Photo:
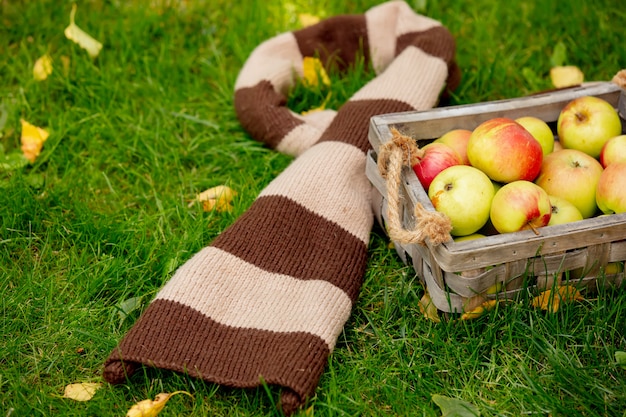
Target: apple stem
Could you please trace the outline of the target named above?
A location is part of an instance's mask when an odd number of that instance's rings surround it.
[[[531,223],[528,223],[529,228],[533,231],[535,235],[539,236],[540,234],[536,227]]]

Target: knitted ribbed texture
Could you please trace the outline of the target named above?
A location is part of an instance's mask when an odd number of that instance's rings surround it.
[[[368,241],[373,221],[370,198],[370,184],[365,175],[369,120],[373,115],[435,107],[443,87],[454,88],[460,78],[454,62],[454,39],[440,23],[414,13],[406,3],[394,0],[371,9],[362,15],[335,16],[305,29],[276,36],[257,46],[243,67],[235,85],[235,108],[241,124],[254,138],[277,150],[297,156],[290,166],[265,188],[249,209],[228,229],[178,269],[105,362],[104,379],[120,384],[142,364],[177,371],[232,387],[256,387],[263,381],[282,386],[281,404],[287,416],[297,410],[314,392],[328,358],[358,296],[366,266]],[[378,75],[354,95],[337,113],[328,110],[303,117],[286,108],[285,94],[294,83],[294,72],[301,75],[304,56],[318,56],[325,65],[332,63],[348,69],[359,53],[372,63]]]

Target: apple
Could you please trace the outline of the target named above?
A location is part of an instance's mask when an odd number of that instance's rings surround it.
[[[551,152],[556,152],[556,151],[564,149],[563,145],[557,140],[554,141],[553,151]]]
[[[493,197],[490,213],[490,217],[494,227],[500,233],[507,233],[530,229],[536,232],[537,228],[545,226],[549,223],[552,208],[548,194],[540,187],[532,182],[524,180],[519,180],[505,184]]]
[[[466,129],[455,129],[446,133],[432,143],[443,143],[453,148],[457,153],[460,157],[462,164],[467,165],[471,165],[467,156],[467,145],[470,136],[472,132]]]
[[[576,206],[584,218],[592,217],[597,212],[596,195],[596,187],[603,169],[600,163],[595,159],[582,151],[573,149],[564,149],[547,155],[544,159],[540,173],[535,182],[550,195],[564,198]]]
[[[612,138],[607,141],[602,148],[600,153],[599,160],[603,167],[606,168],[610,163],[617,162],[626,162],[626,135],[620,135]]]
[[[543,155],[542,149],[538,141],[524,128],[520,124],[509,118],[493,118],[482,123],[473,130],[468,143],[467,153],[471,165],[483,171],[494,181],[508,183],[518,180],[533,181],[540,171]]]
[[[604,273],[607,275],[613,275],[618,274],[624,271],[624,264],[621,262],[610,262],[612,263],[608,263],[606,267],[604,267]]]
[[[445,169],[434,178],[428,191],[428,195],[435,209],[444,214],[451,220],[452,227],[451,236],[463,236],[470,235],[478,231],[489,219],[491,201],[494,195],[494,188],[490,179],[481,171],[477,168],[465,165],[457,165]]]
[[[551,206],[551,216],[548,224],[549,226],[568,223],[583,220],[582,214],[580,212],[574,205],[567,200],[560,197],[549,195]]]
[[[419,162],[412,167],[425,190],[428,191],[430,185],[435,176],[448,167],[461,164],[461,159],[454,149],[447,145],[442,143],[431,143],[421,148],[424,152],[423,156],[419,158]]]
[[[469,235],[455,237],[453,240],[456,242],[461,242],[466,241],[473,240],[486,237],[484,234],[478,233],[473,233]]]
[[[601,211],[606,214],[621,213],[626,212],[626,162],[615,162],[607,166],[602,173],[599,179],[596,190],[596,198],[597,204]]]
[[[538,141],[541,146],[544,156],[552,152],[553,151],[555,139],[554,134],[546,122],[536,117],[526,116],[514,120],[520,124]]]
[[[592,96],[583,96],[570,101],[560,112],[557,122],[557,131],[561,144],[566,148],[580,150],[595,158],[599,157],[602,147],[610,138],[620,135],[622,131],[621,122],[618,113],[612,105],[603,99]]]

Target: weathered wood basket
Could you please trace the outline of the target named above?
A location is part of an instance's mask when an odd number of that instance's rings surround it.
[[[394,242],[396,250],[405,264],[411,265],[428,290],[435,306],[445,313],[460,313],[469,311],[488,299],[515,298],[520,291],[548,289],[559,279],[585,290],[593,290],[598,285],[623,285],[625,272],[616,263],[626,261],[626,213],[595,217],[568,224],[540,228],[538,236],[531,230],[505,234],[493,234],[480,239],[457,242],[451,241],[435,246],[428,242],[424,245]],[[579,87],[555,91],[522,98],[448,107],[426,111],[388,114],[373,117],[370,122],[369,139],[373,149],[368,156],[366,171],[374,189],[373,195],[374,209],[378,222],[384,227],[387,220],[387,196],[386,183],[377,169],[377,154],[382,144],[392,140],[392,128],[417,140],[418,146],[423,146],[450,130],[460,128],[472,130],[482,122],[495,117],[517,118],[524,116],[535,116],[547,122],[554,130],[561,109],[574,98],[587,95],[603,98],[617,108],[622,120],[622,130],[626,132],[626,92],[613,83],[587,83]],[[403,169],[399,193],[403,202],[400,217],[405,228],[410,229],[414,223],[413,213],[416,204],[421,203],[427,210],[435,211],[427,194],[412,170],[407,167]]]

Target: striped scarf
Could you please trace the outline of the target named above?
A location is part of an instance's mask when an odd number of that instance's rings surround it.
[[[444,88],[452,89],[459,83],[459,71],[454,62],[455,44],[450,32],[437,21],[414,13],[404,1],[389,1],[358,15],[338,15],[301,30],[281,34],[260,44],[249,57],[236,80],[234,106],[241,124],[254,139],[297,158],[263,190],[248,210],[210,244],[181,266],[156,296],[149,306],[105,362],[104,378],[111,383],[121,383],[142,365],[177,371],[215,383],[242,388],[274,384],[282,387],[280,403],[286,416],[292,414],[312,396],[329,357],[357,299],[366,268],[369,237],[373,223],[370,195],[371,185],[365,175],[369,119],[377,114],[428,109],[436,105]],[[294,74],[303,75],[303,57],[318,57],[324,65],[337,64],[345,71],[360,53],[377,74],[337,111],[326,110],[299,116],[287,107],[285,95],[295,83]]]

